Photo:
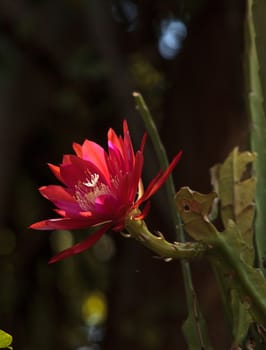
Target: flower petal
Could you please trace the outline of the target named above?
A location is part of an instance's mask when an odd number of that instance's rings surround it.
[[[76,154],[79,158],[82,158],[82,146],[79,144],[74,142],[72,145],[72,147]]]
[[[180,151],[174,158],[170,164],[164,172],[159,172],[156,177],[152,180],[145,191],[143,196],[135,203],[134,207],[136,207],[151,197],[155,192],[159,190],[159,189],[163,184],[166,180],[169,175],[172,171],[179,161],[182,155],[182,151]]]
[[[122,147],[124,162],[125,162],[127,171],[132,171],[133,167],[134,169],[135,161],[135,157],[131,139],[126,120],[123,121],[124,140],[122,144],[124,146]]]
[[[69,192],[67,189],[57,185],[51,185],[47,186],[40,187],[39,190],[43,197],[44,197],[54,203],[55,206],[61,209],[66,211],[69,215],[79,216],[81,209],[77,202]]]
[[[106,178],[109,178],[109,174],[108,169],[106,162],[106,153],[104,149],[101,146],[94,142],[87,140],[86,139],[81,147],[82,155],[82,159],[86,160],[92,163],[99,169],[100,169],[103,174]]]
[[[52,164],[50,163],[48,163],[48,166],[55,176],[56,178],[62,182],[63,182],[60,172],[60,167]]]
[[[144,153],[142,152],[144,152],[144,148],[146,143],[147,138],[147,134],[146,131],[142,138],[140,149],[140,152]]]
[[[150,210],[151,204],[151,203],[149,200],[145,205],[141,213],[133,217],[135,218],[132,219],[137,220],[143,220],[148,214]]]
[[[81,182],[85,182],[87,181],[90,174],[95,174],[99,175],[99,181],[100,181],[107,184],[108,180],[103,174],[99,168],[98,168],[92,163],[86,160],[84,160],[76,156],[70,156],[71,162],[70,164],[62,165],[61,164],[60,170],[61,176],[66,186],[74,190],[76,185]]]
[[[122,139],[118,137],[114,130],[111,127],[108,131],[107,137],[108,141],[108,147],[111,146],[111,147],[115,146],[115,148],[119,150],[120,154],[124,153],[123,152],[122,147]]]
[[[139,181],[141,180],[141,176],[143,168],[144,160],[143,154],[139,151],[138,151],[135,158],[135,165],[134,170],[132,176],[130,188],[129,199],[132,201],[134,201],[136,197],[137,192],[139,187]]]
[[[55,201],[53,200],[60,201],[70,203],[76,203],[75,199],[73,197],[68,191],[67,189],[61,186],[57,185],[50,185],[46,186],[43,186],[39,188],[39,190],[42,195],[42,196],[51,201]]]
[[[123,161],[120,150],[114,145],[109,141],[108,142],[108,151],[109,155],[107,159],[108,168],[112,176],[116,176],[114,175],[120,172],[118,171],[124,171],[123,166]]]
[[[67,229],[65,230],[78,229],[88,228],[90,227],[99,224],[100,224],[105,220],[99,221],[99,218],[94,218],[96,217],[92,216],[91,219],[87,218],[80,219],[76,218],[64,217],[66,218],[59,218],[43,220],[35,223],[30,226],[29,227],[29,228],[37,230],[54,230]]]
[[[83,218],[81,219],[87,218],[96,217],[95,214],[90,211],[81,211],[76,215],[67,211],[66,211],[62,209],[57,209],[57,208],[53,210],[55,212],[61,216],[63,217],[76,218]],[[101,221],[100,217],[99,219],[99,223]]]
[[[72,159],[73,155],[65,154],[63,157],[62,164],[60,165],[65,165],[70,164],[72,163]]]
[[[97,231],[92,234],[82,242],[78,243],[72,247],[64,250],[50,259],[49,263],[53,263],[68,257],[72,255],[78,254],[89,248],[99,240],[106,231],[110,228],[110,224],[106,224],[103,226]]]
[[[96,198],[94,207],[95,213],[97,213],[100,217],[104,217],[107,220],[114,220],[118,215],[119,217],[119,208],[121,207],[121,203],[115,198],[113,196],[107,195],[101,195]]]

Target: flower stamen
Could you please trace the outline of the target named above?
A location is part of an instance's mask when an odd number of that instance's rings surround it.
[[[99,174],[93,173],[95,174],[91,174],[90,177],[90,181],[87,177],[86,180],[85,182],[83,182],[83,186],[84,185],[88,187],[95,187],[99,179]]]
[[[111,191],[109,187],[105,184],[100,182],[98,182],[99,176],[98,174],[92,174],[91,176],[91,180],[88,179],[84,182],[79,181],[79,182],[75,187],[74,197],[78,203],[82,210],[87,211],[93,210],[97,197],[104,195],[111,195]]]

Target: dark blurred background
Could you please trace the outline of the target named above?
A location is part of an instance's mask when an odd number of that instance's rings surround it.
[[[53,265],[48,265],[49,258],[58,251],[83,238],[86,231],[32,232],[26,227],[35,221],[54,216],[51,204],[40,196],[37,190],[38,186],[57,183],[45,163],[59,163],[63,154],[72,152],[72,141],[81,142],[87,137],[106,146],[106,134],[109,126],[121,133],[122,119],[127,118],[136,150],[145,131],[132,97],[132,91],[141,91],[152,112],[170,158],[182,148],[185,154],[174,172],[176,188],[186,185],[201,192],[210,191],[209,167],[222,160],[235,145],[246,146],[248,138],[248,124],[245,109],[243,66],[245,2],[241,0],[145,0],[0,0],[0,7],[0,193],[0,277],[0,328],[14,335],[14,349],[25,350],[134,350],[160,350],[187,349],[180,328],[186,316],[185,298],[179,262],[166,263],[154,258],[153,254],[134,241],[112,233],[107,235],[89,251]],[[214,349],[228,349],[230,342],[214,280],[209,267],[204,261],[192,262],[193,278],[209,328]],[[174,240],[173,228],[170,223],[164,193],[162,189],[154,198],[148,220],[151,230],[160,230],[170,240]],[[150,141],[145,150],[144,183],[148,182],[159,170]]]

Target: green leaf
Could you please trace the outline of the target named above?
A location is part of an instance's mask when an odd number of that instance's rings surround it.
[[[256,180],[250,173],[248,165],[256,160],[256,154],[249,152],[240,152],[236,147],[228,156],[223,164],[215,165],[211,170],[211,181],[215,190],[218,194],[220,199],[221,216],[225,229],[232,220],[237,224],[238,233],[235,235],[240,237],[243,243],[240,249],[241,258],[250,265],[253,265],[255,253],[253,243],[253,224],[255,212],[254,200],[256,185]],[[224,276],[224,271],[218,267],[215,272],[216,277],[220,290],[225,311],[233,336],[235,345],[241,344],[247,333],[251,322],[251,318],[245,307],[240,301],[238,296],[235,290],[230,291],[230,284],[226,283]]]
[[[202,241],[206,243],[208,239],[212,240],[216,235],[216,230],[213,226],[206,225],[206,222],[209,222],[208,215],[211,211],[214,199],[217,197],[216,193],[202,194],[198,192],[190,190],[188,187],[182,187],[177,193],[175,197],[176,206],[179,213],[185,225],[185,229],[190,236],[197,241]]]
[[[225,279],[225,283],[227,283],[230,289],[236,291],[240,300],[250,314],[253,320],[264,327],[266,326],[266,281],[262,272],[262,271],[255,268],[246,263],[242,258],[242,253],[246,243],[241,238],[239,234],[238,229],[235,223],[231,221],[226,230],[219,234],[217,245],[217,252],[216,256],[212,254],[211,260],[215,264],[219,264],[224,275]]]
[[[207,255],[214,269],[220,272],[227,290],[236,292],[241,302],[254,321],[266,328],[266,281],[263,275],[260,271],[249,265],[243,260],[242,255],[246,248],[247,244],[242,238],[237,226],[232,220],[228,221],[227,227],[223,232],[219,232],[209,220],[207,214],[207,209],[211,207],[211,203],[212,193],[205,195],[193,191],[185,187],[180,190],[176,196],[176,202],[179,213],[184,223],[186,232],[193,238],[203,241],[209,248]]]
[[[244,260],[253,265],[254,258],[253,235],[253,226],[255,211],[254,201],[255,197],[256,181],[255,177],[250,174],[249,164],[254,162],[256,158],[256,154],[249,152],[239,152],[238,148],[235,148],[226,159],[223,164],[215,165],[211,170],[211,181],[214,187],[214,189],[218,194],[220,201],[222,223],[226,229],[229,221],[232,220],[236,223],[241,237],[247,245],[247,248],[243,255]]]
[[[12,344],[12,340],[13,340],[11,335],[7,333],[2,330],[0,330],[0,346],[1,350],[2,348],[6,348],[13,349],[9,346]]]

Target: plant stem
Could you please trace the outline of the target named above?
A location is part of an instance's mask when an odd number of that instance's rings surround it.
[[[133,95],[138,109],[142,117],[149,135],[151,139],[161,168],[166,169],[169,164],[167,156],[166,151],[161,141],[158,131],[148,108],[141,94],[134,91]],[[183,276],[186,298],[189,316],[190,314],[193,318],[196,326],[195,328],[198,330],[197,335],[200,343],[202,342],[201,335],[204,331],[201,332],[200,327],[200,320],[196,319],[202,314],[195,315],[195,298],[196,294],[194,288],[191,275],[190,266],[188,261],[181,259],[181,267]],[[182,228],[182,223],[179,215],[178,215],[174,201],[175,193],[175,189],[173,179],[171,174],[166,183],[166,187],[168,198],[171,216],[176,229],[176,238],[178,242],[185,243],[185,237],[184,232]]]
[[[169,163],[165,149],[162,143],[157,129],[152,117],[144,100],[140,93],[134,92],[133,96],[137,105],[137,107],[142,117],[149,135],[151,139],[161,168],[164,170],[168,167]],[[176,239],[181,242],[185,242],[184,233],[182,229],[182,224],[179,216],[176,210],[174,201],[175,191],[172,175],[170,174],[166,182],[166,187],[168,199],[170,206],[171,216],[174,224],[177,230]]]
[[[236,249],[233,245],[228,244],[228,240],[224,237],[226,233],[218,235],[214,242],[216,249],[213,249],[210,255],[210,259],[218,260],[219,252],[222,256],[222,260],[228,271],[234,271],[236,277],[231,279],[232,289],[235,289],[246,304],[247,309],[256,321],[264,327],[266,326],[266,295],[265,280],[262,274],[251,266],[242,261],[239,253],[236,253]],[[214,252],[216,252],[214,259],[212,256]]]
[[[204,243],[200,242],[185,242],[187,243],[177,242],[171,243],[165,240],[162,234],[155,235],[150,232],[147,227],[144,221],[131,219],[128,219],[125,227],[130,236],[141,242],[142,244],[155,253],[160,257],[166,260],[166,261],[174,259],[188,259],[202,256],[209,249]]]
[[[251,119],[251,150],[257,153],[257,158],[255,162],[255,168],[257,181],[256,190],[256,196],[255,200],[256,204],[255,235],[255,239],[258,262],[259,267],[263,270],[265,277],[266,275],[266,270],[263,263],[266,253],[266,237],[265,233],[266,221],[266,156],[266,117],[263,103],[264,99],[262,87],[262,81],[263,77],[260,65],[263,65],[266,57],[262,57],[261,63],[259,61],[258,54],[259,42],[261,46],[265,44],[265,32],[256,32],[256,25],[261,24],[254,21],[255,13],[264,13],[265,2],[259,1],[247,0],[247,24],[248,36],[249,42],[247,39],[248,57],[248,74],[247,78],[249,86],[249,111]],[[262,22],[265,24],[264,17]]]

